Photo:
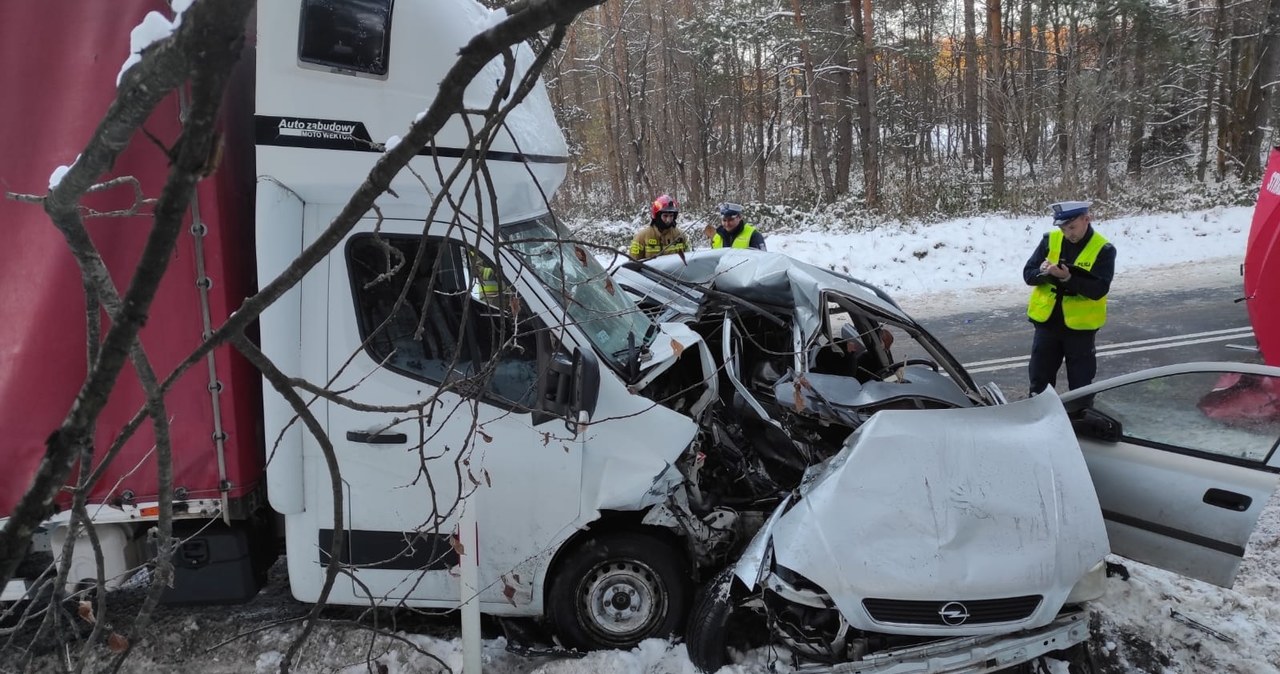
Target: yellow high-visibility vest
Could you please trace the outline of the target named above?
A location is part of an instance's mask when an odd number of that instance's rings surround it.
[[[756,228],[744,222],[741,226],[741,230],[733,241],[731,247],[737,249],[744,249],[749,248],[752,237]],[[717,232],[714,236],[712,242],[712,248],[715,249],[724,247],[721,235]]]
[[[497,298],[500,294],[500,290],[494,269],[487,266],[482,266],[479,271],[479,285],[480,293],[482,298]]]
[[[1080,295],[1064,295],[1061,299],[1065,326],[1075,330],[1096,330],[1104,325],[1106,318],[1106,296],[1096,300]],[[1040,323],[1046,322],[1052,313],[1057,297],[1052,284],[1041,284],[1033,287],[1028,304],[1027,315],[1033,321]],[[1099,252],[1108,241],[1095,230],[1091,238],[1072,265],[1087,271],[1092,269]],[[1060,258],[1064,236],[1061,230],[1049,231],[1049,251],[1046,259],[1052,264],[1057,264]]]

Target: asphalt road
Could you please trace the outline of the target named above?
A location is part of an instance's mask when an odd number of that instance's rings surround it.
[[[1212,361],[1260,362],[1244,303],[1235,301],[1243,294],[1238,283],[1223,287],[1140,292],[1109,299],[1108,321],[1098,334],[1098,373],[1096,381],[1144,369],[1181,362]],[[1033,330],[1025,315],[1025,304],[1010,307],[918,319],[964,364],[979,385],[994,380],[1011,400],[1027,396],[1027,362]],[[1059,372],[1058,390],[1066,391],[1065,368]]]

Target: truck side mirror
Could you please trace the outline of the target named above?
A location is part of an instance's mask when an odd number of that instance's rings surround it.
[[[598,399],[600,382],[599,365],[595,353],[590,351],[577,350],[574,355],[574,366],[572,407],[576,417],[581,417],[582,413],[586,413],[586,420],[591,419],[594,415]]]
[[[569,416],[574,372],[574,357],[562,351],[557,351],[551,358],[543,388],[544,406],[548,411],[556,413],[562,416]]]
[[[572,424],[590,419],[594,414],[598,399],[600,379],[598,360],[593,352],[581,350],[576,350],[571,354],[559,350],[551,357],[543,387],[543,409],[566,419]]]

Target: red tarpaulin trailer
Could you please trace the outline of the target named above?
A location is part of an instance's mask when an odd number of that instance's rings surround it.
[[[1244,266],[1244,288],[1249,316],[1261,354],[1267,365],[1280,365],[1280,313],[1274,307],[1280,292],[1280,146],[1272,149],[1256,203],[1246,250]]]
[[[0,114],[7,126],[0,144],[0,190],[43,196],[54,168],[73,163],[116,95],[116,79],[129,51],[129,32],[150,11],[168,12],[163,0],[133,0],[105,3],[46,0],[0,3],[0,25],[27,28],[11,31],[0,42],[0,61],[7,63]],[[68,246],[40,205],[0,198],[0,226],[6,241],[0,252],[0,378],[0,517],[7,516],[21,497],[44,456],[45,442],[67,413],[86,375],[86,305],[78,268]],[[201,342],[206,320],[220,325],[254,287],[252,200],[254,179],[249,133],[252,61],[247,58],[224,103],[225,155],[215,174],[199,184],[188,224],[197,216],[204,227],[187,229],[179,241],[140,338],[153,367],[161,380]],[[246,361],[221,347],[211,363],[190,369],[166,396],[173,451],[173,486],[189,499],[227,499],[231,505],[254,492],[262,481],[263,456],[260,423],[260,381]],[[146,421],[90,493],[90,503],[146,503],[156,501],[155,439]],[[153,225],[149,205],[133,216],[85,217],[84,223],[122,296]],[[170,165],[163,149],[138,133],[101,181],[132,175],[147,198],[159,197]],[[94,440],[95,466],[145,401],[133,367],[125,367],[101,415]],[[164,101],[146,123],[147,131],[164,143],[174,143],[180,130],[180,100],[175,94]],[[84,204],[98,212],[118,211],[134,204],[134,190],[126,185],[87,196]]]

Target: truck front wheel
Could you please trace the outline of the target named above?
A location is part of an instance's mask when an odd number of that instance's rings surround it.
[[[547,598],[547,615],[562,643],[567,647],[589,650],[600,649],[629,649],[647,638],[668,636],[678,631],[685,616],[689,592],[682,554],[665,541],[650,535],[635,533],[611,533],[588,540],[566,553],[549,586]]]

